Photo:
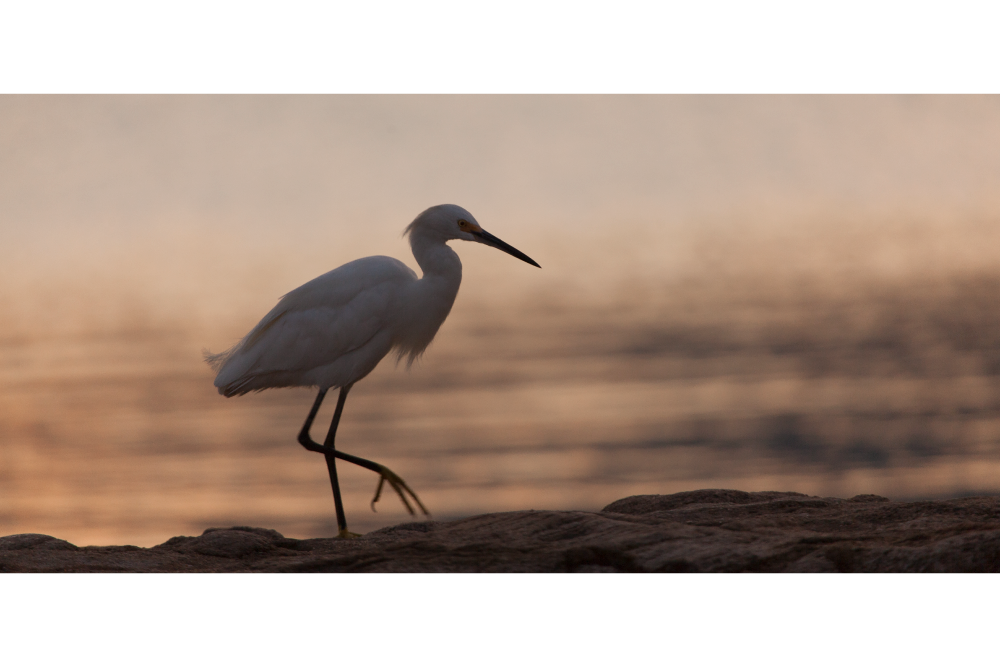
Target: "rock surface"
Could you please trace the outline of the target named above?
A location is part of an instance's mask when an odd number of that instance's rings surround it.
[[[702,490],[668,495],[633,496],[612,503],[599,512],[561,511],[524,511],[483,515],[455,521],[410,523],[374,531],[358,539],[290,539],[271,529],[245,527],[213,528],[196,537],[176,537],[150,549],[131,546],[79,547],[57,538],[33,533],[0,537],[0,572],[855,572],[1000,572],[1000,497],[976,497],[942,501],[894,502],[876,495],[857,496],[848,500],[807,496],[797,493]]]

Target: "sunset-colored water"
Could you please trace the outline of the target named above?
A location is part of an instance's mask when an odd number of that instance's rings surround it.
[[[45,532],[79,544],[154,544],[215,525],[261,525],[298,538],[331,535],[336,527],[325,465],[294,441],[314,396],[313,389],[274,390],[230,400],[217,395],[201,351],[228,348],[292,287],[356,257],[387,253],[417,268],[400,233],[427,206],[451,201],[471,210],[485,228],[538,260],[541,271],[485,247],[453,242],[466,268],[456,307],[422,360],[410,372],[387,361],[352,390],[337,439],[341,449],[385,463],[406,479],[438,519],[517,509],[597,509],[626,495],[721,487],[845,496],[868,492],[904,499],[1000,491],[1000,122],[1000,99],[972,97],[1,97],[0,119],[0,533]],[[377,481],[369,472],[341,465],[349,526],[361,532],[406,520],[398,499],[386,494],[374,515],[367,506]],[[319,437],[333,412],[327,404],[313,432]]]

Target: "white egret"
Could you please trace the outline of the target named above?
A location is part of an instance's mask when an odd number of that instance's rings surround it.
[[[283,296],[275,307],[236,345],[221,354],[205,353],[206,360],[217,373],[214,384],[226,398],[274,387],[314,386],[320,389],[297,439],[307,450],[324,454],[332,486],[340,537],[349,537],[336,471],[336,458],[370,469],[381,476],[371,506],[379,499],[385,481],[396,491],[411,514],[415,513],[407,498],[407,492],[426,515],[428,511],[405,482],[385,466],[336,450],[334,442],[346,397],[354,383],[367,376],[390,351],[397,351],[397,361],[407,356],[408,366],[426,349],[450,311],[460,286],[462,267],[458,256],[446,243],[454,239],[477,242],[493,247],[540,268],[533,259],[483,230],[472,215],[460,206],[445,204],[426,209],[406,229],[413,254],[424,275],[419,279],[409,267],[394,258],[379,255],[355,260],[318,277]],[[311,440],[310,429],[325,395],[332,388],[340,388],[335,414],[323,445]]]

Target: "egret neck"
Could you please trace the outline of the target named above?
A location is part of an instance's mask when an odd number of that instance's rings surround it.
[[[408,286],[406,297],[400,305],[400,317],[402,326],[398,329],[404,337],[400,351],[422,350],[427,347],[450,312],[456,298],[462,278],[462,264],[456,252],[446,244],[445,239],[421,229],[413,229],[409,235],[412,253],[423,273],[421,278]]]

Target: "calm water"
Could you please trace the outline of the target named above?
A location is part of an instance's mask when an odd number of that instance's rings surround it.
[[[448,200],[466,206],[492,231],[540,261],[541,272],[489,249],[459,245],[466,275],[454,311],[425,356],[409,373],[387,361],[352,391],[338,437],[340,448],[389,465],[409,482],[437,518],[531,508],[595,509],[626,495],[718,487],[848,496],[863,492],[905,498],[1000,491],[1000,209],[993,185],[1000,174],[999,108],[994,100],[935,98],[5,98],[0,101],[0,241],[0,534],[40,531],[81,544],[152,544],[219,525],[263,525],[299,538],[334,534],[333,504],[323,461],[294,442],[313,390],[276,390],[232,400],[217,395],[200,352],[225,348],[250,328],[285,291],[349,259],[378,252],[413,262],[398,233],[421,208]],[[375,515],[368,506],[377,481],[366,471],[340,466],[350,526],[361,532],[407,519],[396,497],[384,496]],[[332,414],[332,400],[317,422],[317,438]]]
[[[1000,341],[990,307],[1000,295],[1000,278],[952,285],[933,301],[930,288],[891,292],[860,302],[810,299],[805,303],[718,303],[715,316],[685,313],[679,305],[654,318],[614,310],[559,312],[521,302],[519,319],[472,312],[450,321],[421,364],[408,373],[387,363],[352,391],[340,432],[341,448],[385,463],[405,477],[438,518],[525,508],[596,509],[625,495],[701,488],[778,489],[843,496],[864,492],[913,498],[997,489],[1000,473]],[[325,467],[318,456],[303,451],[293,439],[314,396],[310,390],[277,390],[237,399],[218,397],[198,353],[198,341],[176,331],[159,335],[44,339],[6,343],[2,349],[2,533],[31,531],[58,534],[79,543],[154,543],[216,525],[262,524],[297,537],[329,535],[335,529]],[[387,495],[374,515],[367,507],[376,482],[368,472],[341,466],[351,525],[364,531],[406,519],[397,500]],[[734,320],[740,311],[753,310],[752,325]],[[319,419],[329,420],[333,401]]]

